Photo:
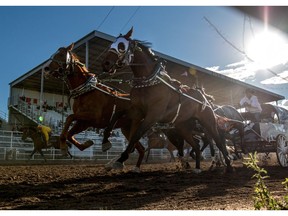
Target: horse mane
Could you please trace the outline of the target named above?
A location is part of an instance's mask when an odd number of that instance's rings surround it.
[[[34,126],[28,126],[24,129],[32,130],[30,131],[37,132],[37,128]]]
[[[81,64],[82,66],[83,71],[89,73],[89,71],[84,63],[81,62],[79,57],[77,56],[78,55],[73,52],[71,52],[72,56],[72,58],[74,58],[76,62]]]
[[[157,60],[158,58],[152,50],[151,47],[152,47],[152,43],[147,41],[135,40],[134,40],[140,48],[141,49],[154,59]]]

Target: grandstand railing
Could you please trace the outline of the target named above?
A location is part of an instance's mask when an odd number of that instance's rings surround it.
[[[5,114],[5,112],[0,110],[0,118],[6,121],[7,123],[8,121],[8,116],[6,112]]]
[[[64,123],[67,117],[71,112],[70,108],[68,111],[62,113],[57,110],[53,110],[43,109],[40,110],[39,105],[34,104],[30,104],[26,102],[19,99],[19,97],[17,101],[14,97],[13,102],[14,103],[10,103],[10,107],[12,107],[26,117],[33,121],[37,124],[44,124],[52,128],[52,130],[59,134],[62,129],[63,125],[63,121]],[[39,117],[42,116],[44,120],[40,121]]]

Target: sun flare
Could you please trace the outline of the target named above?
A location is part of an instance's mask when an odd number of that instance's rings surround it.
[[[249,42],[246,53],[248,54],[246,55],[262,68],[268,68],[282,63],[282,64],[286,62],[288,58],[288,48],[287,44],[284,39],[281,35],[267,31],[265,31],[257,35]]]

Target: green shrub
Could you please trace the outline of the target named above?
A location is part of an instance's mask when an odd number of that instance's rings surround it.
[[[247,167],[253,169],[256,173],[251,177],[257,179],[254,188],[255,195],[253,196],[254,204],[254,208],[257,210],[264,209],[262,208],[269,210],[287,210],[288,208],[288,194],[284,196],[282,200],[278,200],[274,198],[273,198],[265,184],[264,180],[269,177],[266,170],[262,168],[259,167],[257,163],[259,162],[256,157],[257,153],[255,151],[254,155],[251,153],[249,153],[249,157],[246,163],[245,161],[244,163]],[[288,178],[286,178],[284,182],[281,183],[284,185],[284,190],[288,190]]]

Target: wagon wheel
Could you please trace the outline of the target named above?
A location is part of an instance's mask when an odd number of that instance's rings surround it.
[[[286,138],[283,134],[279,134],[278,136],[277,134],[276,141],[277,148],[276,151],[277,157],[279,164],[283,167],[288,167],[288,145],[286,139]]]

